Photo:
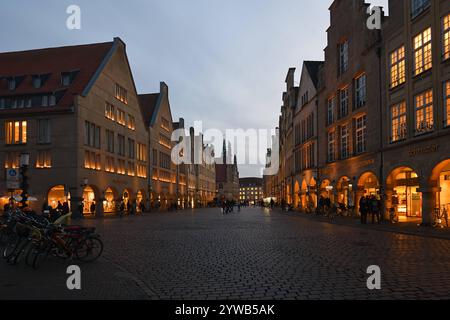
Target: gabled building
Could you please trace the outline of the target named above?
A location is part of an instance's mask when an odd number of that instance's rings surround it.
[[[319,94],[322,83],[321,75],[322,61],[304,61],[303,64],[299,88],[298,98],[295,109],[293,122],[294,130],[294,163],[295,179],[293,182],[293,202],[294,208],[303,210],[310,207],[316,207],[318,190],[317,183],[319,174],[318,169],[318,160],[319,156],[318,147],[318,138],[319,134],[318,119]]]
[[[295,86],[294,82],[296,68],[290,68],[287,74],[285,82],[287,91],[283,92],[282,98],[283,104],[281,108],[281,114],[279,120],[280,146],[280,156],[279,185],[280,191],[280,198],[289,204],[293,203],[294,168],[294,155],[293,151],[294,143],[294,135],[293,120],[298,97],[298,86]]]
[[[414,1],[389,1],[389,15],[382,28],[384,42],[383,59],[383,149],[385,164],[382,177],[386,184],[386,208],[395,207],[401,221],[420,220],[426,225],[431,224],[435,208],[450,210],[450,33],[450,1],[433,0]]]
[[[85,215],[106,215],[116,212],[120,203],[124,202],[126,207],[137,206],[147,198],[147,168],[148,132],[143,120],[132,74],[127,56],[125,43],[116,37],[112,42],[15,52],[0,53],[0,163],[5,168],[18,168],[21,153],[29,154],[29,194],[38,200],[29,204],[33,209],[40,210],[45,202],[54,207],[67,201],[74,211],[82,203]],[[10,188],[4,175],[0,175],[0,193],[10,195],[21,192],[16,188]]]
[[[330,8],[331,24],[327,31],[327,46],[325,50],[325,61],[322,69],[324,81],[319,100],[319,148],[321,156],[319,160],[320,171],[318,181],[321,195],[330,198],[333,203],[351,207],[357,205],[362,195],[379,194],[381,187],[381,171],[382,165],[380,128],[382,124],[381,111],[381,50],[382,44],[380,30],[371,30],[366,27],[369,5],[363,0],[340,0],[333,2]]]
[[[160,82],[160,92],[151,94],[140,94],[139,98],[143,117],[149,132],[148,144],[150,152],[149,159],[149,168],[150,176],[149,183],[150,205],[151,209],[161,210],[165,210],[178,204],[177,169],[176,165],[172,162],[172,150],[173,144],[172,140],[173,126],[173,122],[169,99],[169,88],[164,82]]]

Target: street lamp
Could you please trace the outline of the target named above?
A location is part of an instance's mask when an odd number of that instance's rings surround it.
[[[30,161],[30,154],[28,153],[22,153],[20,156],[20,170],[22,178],[21,186],[22,192],[21,196],[22,198],[20,202],[23,210],[26,206],[26,203],[28,199],[28,189],[29,187],[27,173]]]

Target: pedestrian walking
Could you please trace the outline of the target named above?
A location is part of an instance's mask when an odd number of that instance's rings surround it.
[[[367,200],[366,196],[362,196],[359,202],[359,210],[361,217],[361,224],[366,224],[367,222],[367,215],[368,211]]]

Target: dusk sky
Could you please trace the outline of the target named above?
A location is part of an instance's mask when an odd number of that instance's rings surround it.
[[[0,52],[110,41],[118,35],[127,45],[127,51],[137,87],[139,93],[158,92],[160,80],[169,84],[171,104],[174,120],[183,117],[189,127],[195,120],[202,120],[205,128],[217,128],[222,130],[236,128],[272,129],[277,125],[285,77],[289,67],[300,68],[303,60],[323,60],[323,50],[326,45],[326,29],[329,24],[328,8],[332,1],[278,0],[229,0],[225,1],[211,0],[136,0],[122,1],[100,0],[68,1],[58,0],[22,1],[2,1],[0,9]],[[66,8],[73,3],[81,7],[82,30],[67,30],[66,25]],[[240,166],[241,177],[260,175],[260,167]],[[386,6],[387,0],[377,0],[373,4]],[[297,70],[296,82],[300,77],[300,70]]]

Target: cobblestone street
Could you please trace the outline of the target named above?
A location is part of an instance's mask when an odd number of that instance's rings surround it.
[[[105,244],[105,252],[100,260],[90,265],[82,265],[82,291],[72,292],[66,289],[65,262],[50,260],[40,270],[35,271],[23,265],[12,267],[0,260],[0,296],[4,299],[36,298],[41,299],[285,299],[411,299],[450,298],[450,240],[439,239],[372,230],[368,228],[336,225],[259,209],[243,209],[240,213],[224,216],[218,208],[204,210],[151,214],[141,217],[129,217],[121,219],[89,220],[84,223],[97,226]],[[371,265],[380,265],[382,272],[382,290],[374,292],[366,288],[366,268]]]

